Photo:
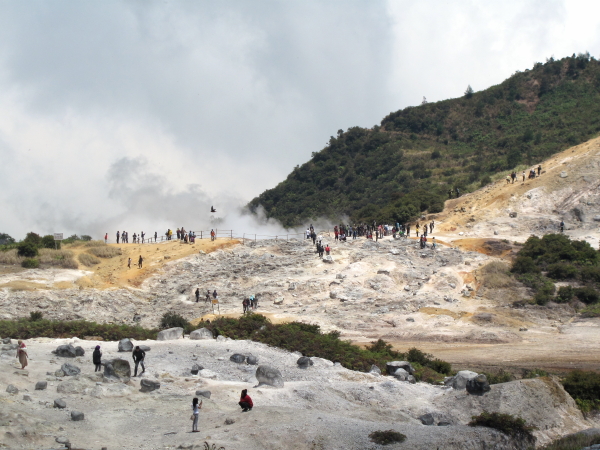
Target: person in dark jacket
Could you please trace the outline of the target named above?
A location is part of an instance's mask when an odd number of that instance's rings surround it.
[[[99,345],[98,344],[93,352],[93,362],[95,366],[95,372],[101,371],[101,358],[102,354]]]
[[[135,364],[134,373],[134,377],[138,376],[137,375],[138,367],[141,363],[142,371],[140,374],[140,377],[145,371],[144,361],[145,357],[145,352],[138,347],[140,346],[136,346],[132,354],[133,359]]]
[[[240,402],[238,403],[242,409],[242,412],[246,412],[253,409],[253,404],[252,400],[248,394],[246,389],[243,389],[241,395]]]

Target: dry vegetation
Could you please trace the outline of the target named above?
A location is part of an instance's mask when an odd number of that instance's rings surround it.
[[[35,258],[42,267],[56,267],[68,269],[77,269],[78,265],[73,256],[73,252],[66,250],[43,249],[39,249],[39,255]],[[26,258],[24,257],[18,256],[16,248],[4,252],[0,252],[0,264],[11,265],[21,265]]]
[[[94,246],[88,249],[87,252],[95,256],[102,258],[112,258],[121,255],[122,253],[120,249],[115,247],[111,247],[105,244],[103,244],[98,246]]]
[[[88,267],[94,266],[95,265],[100,264],[101,260],[95,256],[87,253],[80,253],[78,256],[79,262]]]
[[[510,276],[510,267],[507,263],[494,261],[489,263],[481,269],[480,273],[482,277],[482,285],[487,288],[492,289],[496,289],[509,288],[515,286],[516,282],[515,279]]]

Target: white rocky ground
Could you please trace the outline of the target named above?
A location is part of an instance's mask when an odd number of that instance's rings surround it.
[[[372,431],[393,429],[407,435],[407,441],[388,448],[433,449],[512,449],[520,446],[495,430],[465,426],[472,416],[486,409],[520,415],[538,427],[536,433],[539,444],[564,434],[593,426],[592,422],[585,420],[558,383],[550,379],[523,380],[492,386],[492,390],[483,396],[468,395],[466,391],[421,383],[411,384],[389,377],[351,371],[324,359],[314,358],[315,365],[305,370],[296,367],[297,355],[250,341],[212,340],[143,341],[134,343],[148,345],[145,377],[160,382],[161,388],[149,393],[139,392],[139,378],[133,378],[127,383],[107,381],[91,364],[91,353],[96,344],[102,345],[104,361],[120,357],[130,359],[129,353],[118,353],[116,342],[103,342],[40,338],[27,341],[31,361],[26,371],[19,370],[13,352],[5,351],[0,359],[0,444],[7,448],[59,448],[55,438],[66,437],[75,448],[98,449],[128,449],[201,448],[204,440],[227,449],[382,449],[367,438]],[[250,354],[281,371],[286,385],[280,389],[263,385],[256,388],[255,366],[230,362],[229,357],[235,353]],[[200,433],[191,433],[190,404],[196,390],[210,390],[211,398],[205,399],[200,421]],[[71,342],[86,349],[85,357],[61,358],[51,353],[58,345]],[[248,413],[242,413],[237,405],[240,391],[248,388],[256,407]],[[65,361],[82,368],[81,375],[60,377],[53,375]],[[429,412],[436,418],[433,426],[423,425],[418,417]],[[84,412],[85,421],[72,421],[70,414],[73,410]],[[194,363],[205,368],[196,377],[189,372]],[[41,380],[48,380],[47,390],[35,390],[35,383]],[[66,402],[66,409],[53,408],[53,401],[59,398]],[[4,392],[10,383],[20,391],[15,394]],[[436,426],[440,422],[449,422],[449,426]]]

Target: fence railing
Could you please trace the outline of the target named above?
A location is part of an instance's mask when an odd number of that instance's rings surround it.
[[[291,233],[276,235],[266,235],[247,233],[242,233],[241,235],[233,230],[214,229],[215,235],[215,239],[235,239],[242,240],[244,244],[248,241],[267,240],[276,240],[274,241],[284,240],[289,241],[289,239],[295,237],[306,238],[306,233]],[[129,243],[149,244],[160,243],[170,241],[181,241],[184,239],[178,239],[175,232],[170,237],[163,235],[157,235],[155,239],[154,234],[144,236],[143,243],[141,237],[136,236],[136,242],[133,242],[133,236],[129,237]],[[191,230],[187,233],[195,233],[195,240],[212,239],[211,230],[201,230],[199,231]],[[115,236],[113,239],[108,238],[107,243],[117,243]],[[123,243],[121,236],[118,243]],[[328,230],[321,233],[329,234]]]

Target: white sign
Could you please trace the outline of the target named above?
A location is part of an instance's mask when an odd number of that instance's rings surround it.
[[[54,239],[55,241],[59,240],[57,241],[63,240],[63,233],[54,233]]]

